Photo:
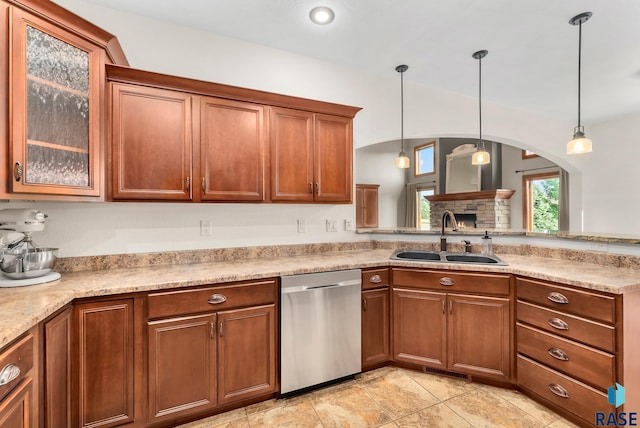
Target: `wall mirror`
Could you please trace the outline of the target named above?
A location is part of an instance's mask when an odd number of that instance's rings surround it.
[[[453,149],[451,153],[446,155],[446,193],[455,193],[481,191],[481,166],[477,165],[472,165],[472,156],[476,149],[474,144],[463,144]]]

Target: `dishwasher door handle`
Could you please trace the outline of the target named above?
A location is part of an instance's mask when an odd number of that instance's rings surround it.
[[[361,280],[352,280],[350,281],[344,281],[333,284],[328,284],[312,286],[302,286],[283,288],[282,290],[282,294],[288,294],[297,292],[301,292],[314,290],[323,289],[337,288],[351,286],[361,286]]]

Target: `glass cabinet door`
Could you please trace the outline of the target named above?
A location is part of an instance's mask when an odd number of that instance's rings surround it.
[[[100,192],[100,89],[101,74],[99,66],[104,57],[104,52],[98,47],[53,25],[14,8],[11,19],[13,40],[11,95],[12,116],[11,120],[12,192],[31,193],[99,196]]]

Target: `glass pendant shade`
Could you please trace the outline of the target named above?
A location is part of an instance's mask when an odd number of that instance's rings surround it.
[[[490,156],[489,152],[486,151],[484,147],[479,147],[477,151],[473,153],[472,158],[472,165],[485,165],[490,163]]]
[[[573,138],[567,145],[567,154],[579,154],[592,152],[592,141],[585,136],[582,125],[581,127],[576,127]]]
[[[398,156],[395,160],[395,166],[398,168],[404,169],[409,168],[410,164],[410,160],[406,155],[404,151],[401,151]]]

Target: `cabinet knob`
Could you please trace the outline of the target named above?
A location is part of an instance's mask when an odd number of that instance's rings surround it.
[[[10,363],[3,368],[0,372],[0,386],[6,385],[17,378],[21,373],[20,369],[16,364]]]
[[[559,360],[564,361],[568,361],[569,359],[568,355],[562,350],[558,348],[553,347],[548,349],[548,354],[552,357]]]
[[[562,398],[570,398],[569,392],[563,387],[561,385],[555,384],[554,385],[553,383],[548,385],[549,390],[554,394]]]
[[[569,303],[569,299],[564,295],[558,292],[552,292],[547,296],[548,300],[549,300],[555,303],[562,304],[567,304]]]
[[[22,181],[23,175],[23,167],[21,163],[19,162],[15,162],[14,169],[14,175],[15,181],[19,182]]]
[[[201,189],[203,193],[206,193],[207,188],[206,187],[206,181],[205,177],[202,177],[201,180]]]
[[[377,284],[382,282],[380,275],[376,274],[372,276],[369,281],[372,283],[373,283]]]
[[[308,189],[307,193],[309,193],[309,194],[313,193],[313,183],[309,182],[308,185]]]
[[[552,318],[548,320],[548,324],[552,327],[559,330],[568,330],[569,328],[568,324],[564,321],[558,318]]]
[[[439,280],[440,285],[445,286],[451,286],[455,285],[455,281],[452,278],[448,277],[444,277]]]
[[[221,294],[213,294],[213,295],[209,297],[208,302],[210,304],[219,304],[223,303],[227,300],[226,296],[225,296]]]
[[[367,298],[364,298],[363,301],[363,311],[366,311],[367,309]]]

